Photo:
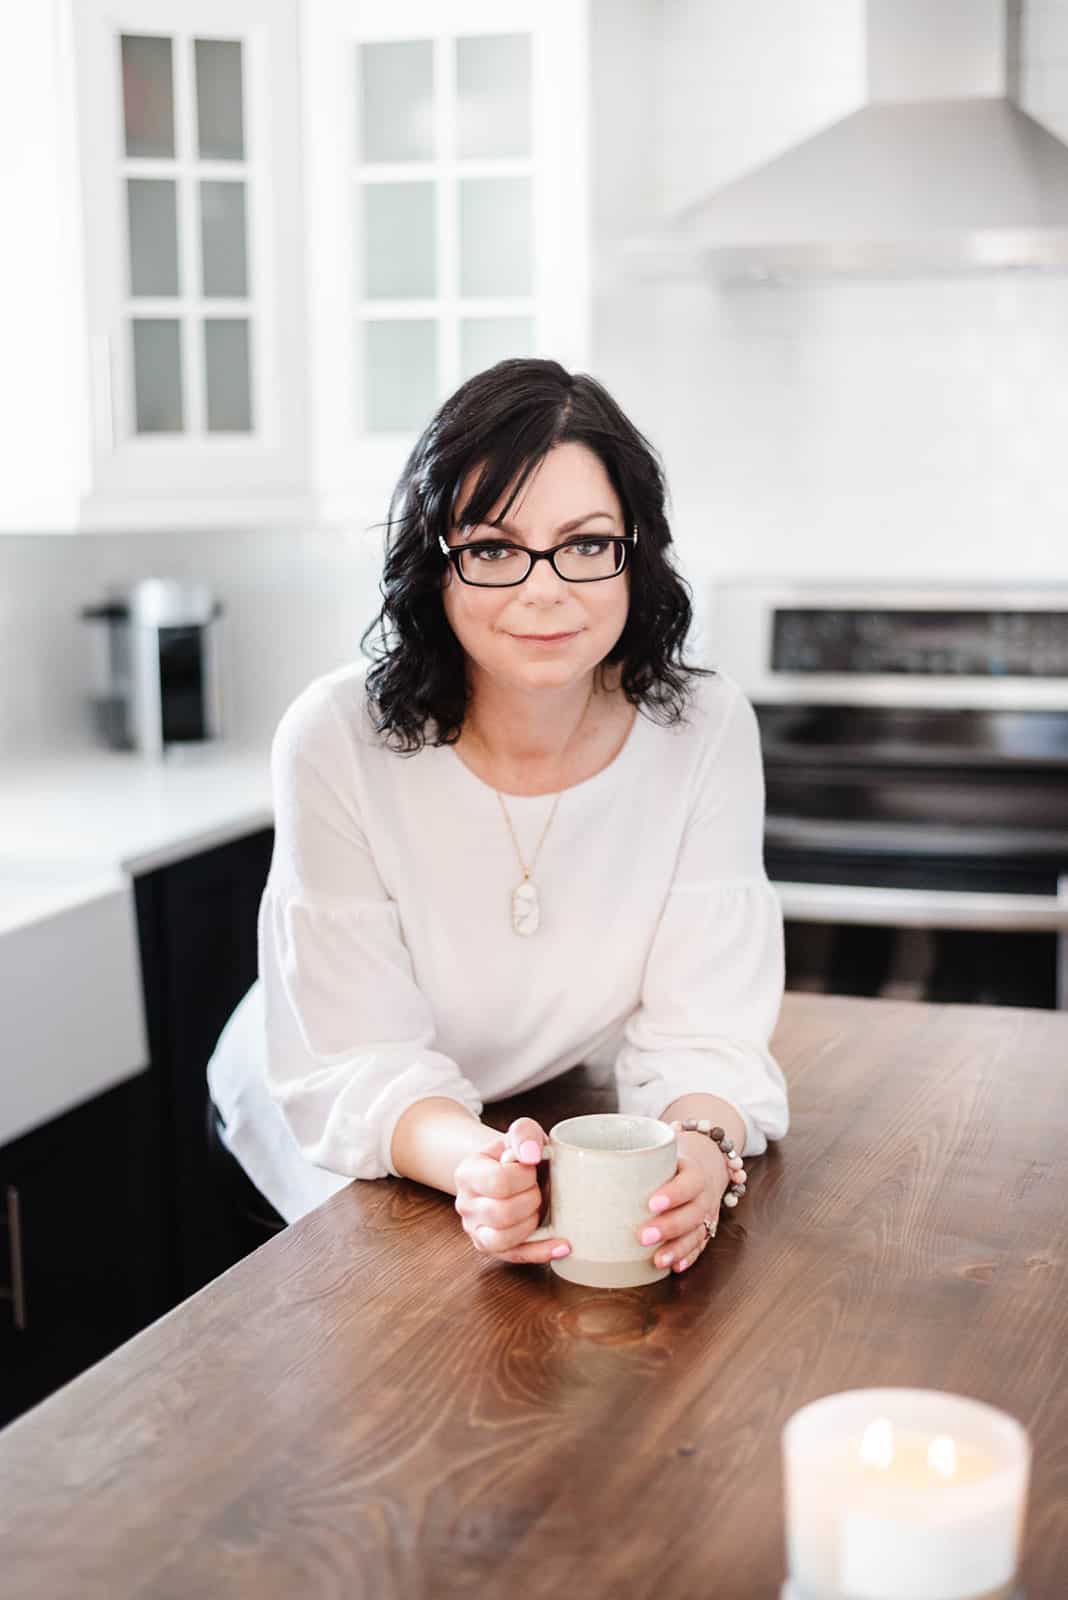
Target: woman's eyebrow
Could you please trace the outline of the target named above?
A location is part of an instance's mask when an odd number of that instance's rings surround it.
[[[604,510],[598,510],[568,521],[558,527],[555,531],[557,536],[569,533],[582,526],[589,521],[594,519],[603,518],[614,521],[614,514]],[[522,539],[522,535],[515,528],[505,521],[501,521],[492,525],[517,539]],[[462,531],[465,526],[462,519],[458,519],[457,525]],[[470,537],[465,532],[464,537]]]

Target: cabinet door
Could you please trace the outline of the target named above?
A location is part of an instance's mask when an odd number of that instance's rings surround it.
[[[378,516],[412,442],[441,401],[464,379],[507,356],[551,355],[573,369],[587,360],[588,244],[586,4],[579,0],[466,0],[444,6],[421,0],[307,0],[304,60],[310,271],[316,287],[312,325],[320,429],[316,468],[327,514]]]
[[[0,1149],[0,1425],[34,1404],[141,1329],[163,1309],[160,1266],[162,1238],[154,1095],[146,1072]]]
[[[246,1253],[227,1199],[218,1186],[206,1139],[207,1065],[224,1025],[257,976],[257,913],[270,862],[274,831],[264,830],[138,879],[136,893],[151,1057],[160,1089],[164,1181],[170,1218],[172,1301],[189,1295]]]
[[[93,440],[91,485],[82,520],[89,526],[191,525],[280,518],[305,501],[303,289],[296,0],[79,0],[75,7]]]

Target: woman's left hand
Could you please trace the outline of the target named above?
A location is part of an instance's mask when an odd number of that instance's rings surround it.
[[[709,1237],[702,1220],[709,1216],[715,1225],[729,1180],[727,1162],[718,1147],[703,1134],[680,1132],[678,1138],[678,1164],[675,1176],[655,1191],[649,1202],[650,1218],[639,1229],[641,1244],[657,1245],[653,1262],[659,1267],[670,1266],[679,1274],[691,1266],[708,1243]]]

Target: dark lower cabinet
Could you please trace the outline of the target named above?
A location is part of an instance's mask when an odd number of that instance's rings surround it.
[[[135,886],[151,1060],[159,1098],[168,1252],[168,1298],[170,1305],[190,1295],[247,1253],[248,1241],[210,1155],[205,1133],[207,1101],[206,1066],[224,1025],[257,976],[256,924],[273,848],[273,830],[265,829],[140,877]]]
[[[146,1071],[0,1149],[0,1425],[6,1423],[122,1343],[154,1318],[164,1290],[162,1210],[156,1147],[156,1117],[151,1076]]]
[[[135,892],[150,1055],[148,1070],[0,1149],[0,1426],[45,1397],[240,1259],[265,1237],[242,1216],[232,1168],[220,1169],[206,1138],[206,1067],[224,1024],[257,975],[256,923],[273,847],[273,831],[268,828],[137,878]]]

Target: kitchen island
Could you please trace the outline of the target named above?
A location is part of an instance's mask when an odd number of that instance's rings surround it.
[[[646,1289],[604,1293],[566,1284],[543,1269],[501,1268],[473,1254],[446,1197],[400,1180],[350,1186],[0,1434],[0,1542],[5,1600],[225,1597],[541,1597],[776,1597],[784,1568],[780,1427],[797,1407],[830,1391],[881,1385],[933,1387],[975,1396],[1017,1415],[1032,1435],[1034,1468],[1023,1572],[1028,1600],[1062,1600],[1068,1572],[1068,1015],[788,995],[774,1044],[791,1084],[793,1130],[780,1147],[753,1163],[749,1195],[692,1271]],[[521,1100],[488,1108],[487,1119],[503,1125],[522,1108],[544,1120],[612,1106],[612,1092],[578,1072]]]

